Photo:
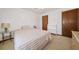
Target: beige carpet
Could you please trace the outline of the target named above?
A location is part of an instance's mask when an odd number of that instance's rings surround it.
[[[52,35],[51,41],[47,44],[43,50],[71,50],[71,38],[66,37],[62,36]],[[12,40],[8,40],[3,43],[5,44],[1,43],[0,44],[0,50],[12,50],[13,48],[13,41]]]
[[[44,49],[45,50],[71,50],[71,38],[66,37],[62,36],[52,35],[52,39],[51,40],[48,44]]]
[[[8,41],[1,42],[0,45],[0,50],[12,50],[13,48],[13,40],[6,40]]]

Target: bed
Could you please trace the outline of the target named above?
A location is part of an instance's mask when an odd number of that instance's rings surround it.
[[[17,50],[39,50],[43,48],[50,40],[50,36],[51,36],[49,32],[42,30],[40,30],[32,28],[26,28],[28,27],[21,29],[15,32],[14,45],[14,49]]]

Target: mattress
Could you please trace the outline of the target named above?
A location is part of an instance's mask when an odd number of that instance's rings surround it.
[[[32,29],[23,29],[25,30],[20,30],[15,32],[14,45],[14,49],[17,50],[37,50],[38,48],[38,50],[43,48],[48,42],[49,41],[50,33],[46,31],[42,30]]]

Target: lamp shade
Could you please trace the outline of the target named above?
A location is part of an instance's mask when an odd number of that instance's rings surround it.
[[[1,28],[10,28],[10,23],[1,23]]]

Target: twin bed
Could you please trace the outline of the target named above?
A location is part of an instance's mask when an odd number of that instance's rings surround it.
[[[49,42],[51,34],[49,32],[42,30],[40,30],[32,28],[25,26],[27,27],[24,27],[21,29],[15,32],[15,34],[14,38],[15,36],[14,41],[14,49],[17,50],[38,50],[43,49],[48,42]]]

